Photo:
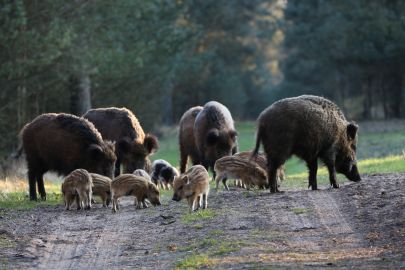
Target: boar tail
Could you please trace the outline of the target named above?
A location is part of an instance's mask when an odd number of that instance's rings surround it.
[[[18,149],[10,156],[14,159],[19,159],[22,154],[24,150],[23,148],[22,137],[21,139],[22,135],[20,134],[19,133],[18,140],[19,138],[19,142]]]
[[[258,154],[260,146],[262,140],[262,136],[260,127],[259,127],[257,132],[256,139],[256,144],[254,150],[252,151],[251,158],[256,158]]]

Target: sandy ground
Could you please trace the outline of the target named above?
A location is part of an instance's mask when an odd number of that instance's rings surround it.
[[[182,268],[186,266],[186,259],[195,259],[196,266],[203,268],[226,269],[306,268],[337,269],[405,269],[405,174],[363,175],[363,181],[359,183],[345,183],[340,189],[304,190],[287,190],[283,193],[274,195],[266,191],[247,191],[234,187],[229,191],[211,191],[209,199],[210,218],[197,218],[193,221],[188,220],[186,202],[172,202],[167,197],[161,207],[135,210],[130,199],[123,200],[121,210],[115,214],[97,204],[89,211],[65,211],[62,205],[54,207],[41,207],[31,210],[0,210],[0,269],[172,269],[178,266]]]

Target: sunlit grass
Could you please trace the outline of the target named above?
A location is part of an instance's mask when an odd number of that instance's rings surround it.
[[[55,205],[62,203],[61,194],[61,190],[60,183],[57,183],[49,181],[45,181],[45,188],[47,192],[47,200],[38,202],[29,200],[28,189],[28,185],[27,181],[23,179],[11,178],[7,178],[0,180],[0,208],[27,209],[33,208],[38,206]]]

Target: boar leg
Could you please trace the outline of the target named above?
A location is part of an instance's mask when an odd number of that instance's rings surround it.
[[[38,191],[41,197],[41,200],[46,201],[46,194],[44,185],[43,174],[41,173],[42,174],[38,174],[36,178],[38,187]]]
[[[339,186],[336,179],[336,170],[334,165],[330,164],[326,164],[327,168],[328,168],[329,176],[330,183],[333,188],[339,188]]]
[[[279,166],[284,163],[273,159],[267,159],[269,160],[268,169],[268,180],[271,194],[272,193],[280,192],[277,186],[277,171]]]
[[[82,202],[79,195],[75,195],[77,210],[83,209],[82,208]]]
[[[92,194],[91,190],[87,190],[86,192],[87,202],[87,209],[91,209],[92,201]]]
[[[226,189],[227,190],[229,191],[229,188],[226,181],[227,181],[227,179],[225,176],[223,179],[222,177],[222,182],[224,186]]]
[[[31,169],[29,169],[28,174],[29,182],[29,186],[30,200],[37,200],[36,185],[36,176],[33,170]]]
[[[119,158],[117,158],[115,165],[114,176],[116,177],[120,175],[121,160],[120,156]]]
[[[202,208],[205,209],[207,208],[207,197],[208,197],[206,193],[205,192],[202,196],[203,200],[203,203]]]
[[[313,191],[314,190],[317,190],[317,173],[318,165],[317,160],[315,160],[313,161],[307,162],[307,166],[309,170],[309,179],[308,188],[311,187]]]
[[[181,149],[180,150],[180,173],[183,174],[186,170],[187,163],[188,159],[188,155]]]

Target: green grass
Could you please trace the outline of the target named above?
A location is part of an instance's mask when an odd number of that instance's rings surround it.
[[[30,201],[28,196],[26,192],[12,192],[8,193],[0,193],[0,209],[31,209],[40,206],[48,206],[57,205],[62,203],[61,193],[47,193],[47,200],[38,202],[34,201]]]
[[[182,222],[187,223],[185,224],[190,224],[196,221],[200,221],[201,220],[214,218],[216,215],[214,211],[210,209],[203,209],[205,210],[200,210],[195,212],[184,214],[182,218]]]
[[[178,262],[175,269],[198,269],[204,267],[208,267],[212,265],[212,261],[211,260],[207,254],[201,254],[203,255],[198,254],[194,254]]]

